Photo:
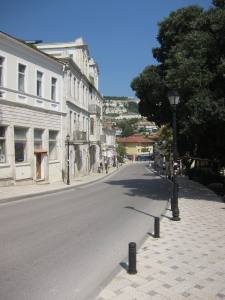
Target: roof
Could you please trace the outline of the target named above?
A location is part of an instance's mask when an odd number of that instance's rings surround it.
[[[126,137],[118,138],[117,142],[120,143],[143,143],[141,144],[145,143],[147,144],[155,142],[152,139],[146,138],[142,135],[133,135],[131,136]]]
[[[9,34],[2,31],[0,31],[0,34],[4,36],[9,38],[10,39],[20,43],[22,45],[31,49],[33,50],[31,51],[35,51],[41,55],[45,57],[58,63],[58,64],[62,64],[59,60],[52,56],[46,53],[45,53],[37,48],[34,44],[28,43],[25,41],[21,39],[16,38],[13,36]]]

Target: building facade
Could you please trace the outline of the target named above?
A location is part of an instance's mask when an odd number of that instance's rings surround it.
[[[18,184],[22,182],[36,182],[43,181],[50,182],[63,180],[66,182],[68,176],[75,177],[89,174],[98,170],[99,162],[102,158],[102,146],[101,142],[102,130],[102,109],[103,99],[98,89],[99,79],[99,72],[98,67],[94,60],[90,57],[88,47],[81,38],[69,43],[43,44],[36,44],[22,41],[0,31],[0,185]]]
[[[101,147],[100,138],[102,131],[102,111],[103,99],[99,92],[99,71],[97,63],[90,56],[88,47],[81,37],[72,42],[64,43],[37,44],[38,49],[48,54],[53,56],[61,61],[65,64],[64,83],[64,103],[67,114],[67,118],[66,123],[67,133],[70,137],[70,174],[74,177],[88,174],[97,171],[99,161],[101,158]]]
[[[139,156],[146,154],[150,155],[153,154],[153,146],[155,141],[149,138],[146,138],[142,135],[133,135],[131,136],[118,138],[117,141],[117,143],[123,145],[126,149],[127,157],[133,161],[138,159],[138,155]]]
[[[20,182],[49,181],[49,182],[61,180],[62,176],[63,162],[62,155],[64,147],[62,137],[64,135],[63,120],[66,116],[62,106],[63,92],[62,78],[63,70],[63,64],[21,41],[14,38],[4,33],[0,32],[0,185],[20,184]]]
[[[116,156],[117,158],[116,149],[116,133],[115,129],[105,127],[102,131],[102,153],[103,161],[106,162],[106,161],[112,166],[116,164]]]

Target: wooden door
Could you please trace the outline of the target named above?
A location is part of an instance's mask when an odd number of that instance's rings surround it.
[[[41,153],[37,153],[36,156],[36,179],[41,179],[41,159],[42,161]]]

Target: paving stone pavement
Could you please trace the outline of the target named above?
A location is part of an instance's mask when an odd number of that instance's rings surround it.
[[[160,227],[160,238],[156,239],[150,234],[137,252],[137,267],[138,273],[135,275],[129,275],[124,268],[120,271],[106,287],[101,291],[96,300],[170,300],[221,300],[225,299],[225,203],[211,191],[199,184],[191,181],[185,178],[180,178],[179,203],[181,221],[177,222],[170,220],[171,215],[171,211],[168,209],[161,221]]]

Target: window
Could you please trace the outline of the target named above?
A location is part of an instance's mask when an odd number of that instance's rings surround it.
[[[72,75],[70,72],[69,77],[69,95],[72,96]]]
[[[25,76],[26,66],[21,64],[19,64],[18,67],[18,90],[22,92],[26,91],[25,90]]]
[[[82,96],[83,106],[84,104],[84,97],[86,96],[84,94],[85,88],[83,84],[82,89]]]
[[[86,127],[87,135],[89,131],[89,127],[88,118],[86,118]]]
[[[93,135],[94,135],[94,120],[92,117],[90,120],[90,134]]]
[[[42,97],[42,81],[43,73],[39,71],[37,71],[37,96]]]
[[[80,115],[78,115],[77,124],[77,128],[79,131],[80,127]]]
[[[52,160],[56,160],[57,158],[57,138],[58,132],[56,131],[50,130],[49,133],[49,159]]]
[[[69,118],[69,131],[71,135],[72,132],[72,111],[70,111]]]
[[[0,126],[0,163],[5,163],[6,161],[6,143],[5,130],[6,128],[2,126]]]
[[[74,128],[76,131],[76,113],[74,113],[74,120],[73,118],[74,122]]]
[[[56,100],[56,87],[57,79],[52,77],[51,82],[51,98],[52,100]]]
[[[42,140],[43,130],[39,129],[34,129],[34,150],[38,150],[42,149]]]
[[[0,86],[3,86],[4,84],[3,78],[4,74],[4,68],[3,70],[4,64],[4,58],[0,56]]]
[[[76,99],[76,78],[74,76],[74,86],[73,84],[74,90],[74,99]]]
[[[26,151],[27,145],[27,129],[21,128],[14,128],[14,132],[15,148],[15,162],[25,162],[27,159],[27,149]]]

